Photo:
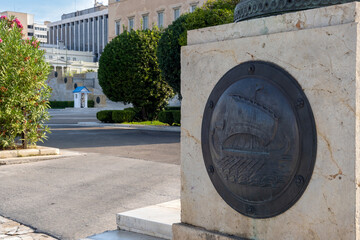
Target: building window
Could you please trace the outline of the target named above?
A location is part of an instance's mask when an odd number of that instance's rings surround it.
[[[142,29],[145,30],[149,28],[149,15],[147,14],[148,15],[143,15],[142,20],[143,20]]]
[[[192,4],[190,7],[190,13],[194,12],[197,7],[197,4]]]
[[[34,34],[29,32],[28,31],[28,36],[34,36]]]
[[[180,8],[175,8],[174,11],[174,20],[178,19],[180,16]]]
[[[134,17],[130,18],[129,19],[129,25],[128,23],[129,31],[130,31],[134,29]]]
[[[73,57],[73,61],[76,61],[76,59],[77,58]]]
[[[33,25],[28,25],[28,29],[33,29]]]
[[[120,20],[119,20],[115,22],[115,34],[118,35],[121,33],[121,24]]]
[[[164,26],[164,12],[158,12],[158,27],[161,28]]]
[[[70,57],[67,57],[67,60],[70,60]]]
[[[61,56],[61,59],[64,60],[64,58],[65,57]]]
[[[53,56],[51,55],[50,54],[49,59],[53,59]]]

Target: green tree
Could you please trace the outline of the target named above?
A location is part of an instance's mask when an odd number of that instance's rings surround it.
[[[185,26],[186,20],[189,14],[184,14],[186,15],[182,15],[176,20],[163,32],[159,41],[159,46],[157,54],[161,71],[163,77],[176,93],[180,93],[180,84],[181,64],[180,62],[181,46],[179,43],[180,36],[186,31]]]
[[[167,103],[167,101],[173,94],[171,87],[163,80],[160,73],[160,69],[158,65],[158,60],[156,55],[160,33],[158,30],[133,30],[129,32],[125,31],[106,45],[99,62],[99,68],[98,72],[99,82],[105,95],[112,101],[120,101],[126,103],[132,103],[135,109],[139,110],[142,120],[153,119],[156,115]]]
[[[46,85],[46,80],[50,70],[49,66],[44,59],[44,51],[38,49],[39,43],[35,38],[24,40],[22,32],[23,27],[17,18],[1,16],[0,21],[0,149],[17,148],[16,141],[18,139],[22,140],[23,147],[27,148],[28,144],[34,145],[46,137],[46,133],[50,131],[44,123],[50,118],[47,110],[49,107],[48,100],[50,96],[50,88]]]
[[[181,73],[180,52],[181,46],[185,46],[187,43],[187,31],[200,28],[230,23],[234,22],[234,10],[239,0],[208,0],[201,8],[197,8],[193,13],[183,15],[171,24],[163,33],[159,42],[158,52],[157,53],[159,61],[159,65],[162,72],[163,77],[169,84],[173,88],[176,93],[180,94],[180,78]]]

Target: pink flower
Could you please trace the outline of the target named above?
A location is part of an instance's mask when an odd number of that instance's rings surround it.
[[[0,17],[0,19],[6,19],[7,17],[3,15],[3,16]]]
[[[0,43],[4,42],[3,41],[0,37]]]
[[[20,21],[16,18],[12,21],[15,22],[17,24],[18,28],[23,28],[23,26]]]

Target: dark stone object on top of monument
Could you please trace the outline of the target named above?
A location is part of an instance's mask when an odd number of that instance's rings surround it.
[[[316,8],[345,3],[354,2],[354,0],[244,0],[239,2],[235,8],[234,17],[234,21],[237,22],[254,18],[264,17],[274,15],[303,10]]]
[[[233,208],[242,214],[254,218],[266,218],[273,217],[282,213],[291,207],[301,197],[309,182],[315,165],[317,144],[316,126],[311,107],[304,92],[296,80],[288,73],[280,67],[271,63],[259,61],[249,61],[241,64],[228,71],[218,82],[209,96],[204,112],[202,127],[202,149],[205,165],[212,183],[221,197]]]

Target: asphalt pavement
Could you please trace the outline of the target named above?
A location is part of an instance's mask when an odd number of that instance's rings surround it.
[[[57,147],[68,150],[83,153],[79,156],[18,165],[0,166],[0,215],[30,226],[40,232],[46,233],[59,239],[79,239],[116,228],[115,214],[121,212],[177,199],[180,197],[180,134],[175,132],[150,131],[134,129],[123,129],[91,127],[75,127],[75,123],[86,121],[96,121],[96,112],[90,112],[59,111],[53,114],[50,138],[41,145]]]

